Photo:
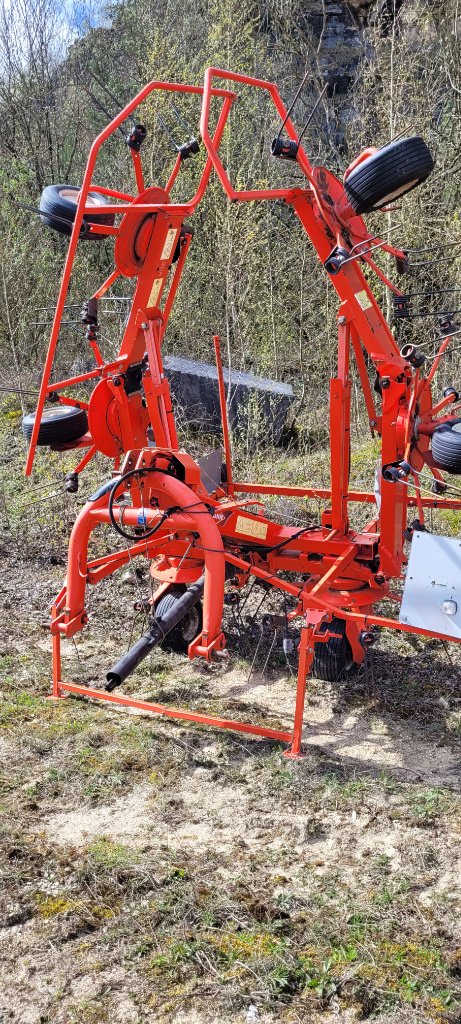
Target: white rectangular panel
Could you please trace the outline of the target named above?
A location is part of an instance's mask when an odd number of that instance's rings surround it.
[[[414,531],[412,540],[399,619],[401,622],[439,633],[457,639],[461,639],[461,539]]]

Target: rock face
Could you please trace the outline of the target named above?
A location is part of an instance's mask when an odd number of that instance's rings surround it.
[[[306,12],[305,16],[314,40],[317,44],[319,66],[325,81],[329,83],[329,95],[339,99],[327,128],[331,140],[340,152],[347,156],[347,146],[348,122],[356,115],[348,96],[356,75],[359,63],[365,56],[372,57],[372,49],[366,30],[373,19],[380,18],[380,30],[385,34],[388,26],[388,7],[392,4],[392,11],[397,14],[405,0],[350,0],[346,3],[335,0],[325,0],[315,4]]]
[[[260,444],[276,444],[280,441],[283,428],[293,396],[291,385],[233,370],[230,376],[228,370],[224,369],[225,388],[228,401],[228,416],[231,429],[241,431],[250,430],[253,438]],[[217,368],[211,364],[197,362],[168,355],[163,362],[178,413],[194,428],[210,434],[218,434],[221,428]]]
[[[336,0],[324,0],[324,5],[318,5],[318,9],[307,15],[314,38],[318,40],[320,65],[326,80],[331,84],[331,94],[342,95],[347,93],[355,74],[359,60],[363,54],[366,43],[364,33],[371,10],[376,7],[376,0],[352,0],[352,2],[336,2]]]

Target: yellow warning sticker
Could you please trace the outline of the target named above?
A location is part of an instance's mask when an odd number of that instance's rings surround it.
[[[163,249],[161,255],[160,260],[166,260],[170,258],[176,239],[177,233],[177,229],[173,228],[170,228],[167,233]]]
[[[158,277],[160,278],[155,279],[153,283],[149,297],[148,304],[149,307],[156,306],[163,283],[163,277]]]
[[[372,307],[372,301],[371,299],[365,290],[363,290],[356,293],[355,292],[355,296],[362,310],[366,310]]]
[[[238,515],[236,521],[235,532],[262,539],[266,539],[268,527],[267,524],[244,516]]]

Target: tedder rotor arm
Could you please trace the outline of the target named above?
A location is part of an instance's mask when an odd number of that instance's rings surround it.
[[[219,146],[209,132],[209,118],[214,78],[267,90],[290,139],[297,143],[298,135],[277,87],[272,83],[249,76],[209,66],[205,73],[200,128],[202,139],[226,194],[233,201],[275,200],[282,199],[293,207],[324,265],[346,226],[347,199],[342,184],[322,168],[313,168],[301,143],[298,144],[296,159],[307,180],[308,189],[277,189],[235,190],[219,156]],[[380,374],[392,369],[399,374],[409,366],[401,356],[395,340],[358,263],[358,259],[346,259],[357,245],[363,245],[369,236],[361,218],[357,217],[350,207],[347,229],[352,240],[346,257],[337,276],[326,267],[342,302],[348,302],[361,340]],[[336,194],[331,195],[333,180],[337,184]],[[384,243],[390,251],[405,254]]]
[[[140,214],[165,213],[173,217],[179,217],[181,224],[185,217],[193,213],[204,195],[213,165],[211,158],[207,157],[195,195],[186,203],[170,203],[168,192],[164,194],[164,201],[137,202],[127,193],[96,185],[92,181],[97,158],[102,145],[115,133],[138,106],[154,91],[163,91],[202,95],[203,87],[182,84],[153,81],[144,87],[114,118],[97,137],[91,147],[79,194],[58,296],[49,344],[42,377],[25,469],[26,477],[31,474],[45,402],[49,393],[56,390],[55,386],[49,384],[75,257],[82,227],[91,234],[109,234],[117,236],[120,229],[84,222],[85,215],[94,212],[94,207],[87,206],[88,192],[95,191],[118,201],[104,206],[104,214],[135,216]],[[213,88],[212,95],[223,100],[213,138],[214,144],[219,145],[235,94],[225,89]],[[129,364],[130,348],[136,345],[139,324],[135,326],[136,309],[132,314],[117,362],[120,367]],[[132,152],[137,188],[143,190],[144,183],[138,154]],[[101,297],[120,275],[117,269],[107,279],[96,292],[94,297]],[[171,188],[179,168],[177,159],[174,170],[167,183]],[[68,386],[79,381],[75,378],[68,382],[61,382],[62,387]],[[103,376],[104,367],[100,366],[95,375]]]
[[[404,456],[404,441],[399,435],[397,423],[402,404],[408,406],[412,369],[400,353],[394,337],[354,253],[370,238],[363,220],[349,205],[343,183],[323,167],[312,167],[278,91],[274,84],[245,75],[211,67],[205,72],[200,129],[203,141],[226,194],[232,201],[283,200],[293,208],[313,245],[340,298],[338,376],[330,383],[330,413],[335,442],[331,452],[332,500],[332,525],[344,534],[348,531],[347,503],[348,499],[350,395],[349,354],[351,339],[356,351],[366,350],[376,369],[383,402],[382,417],[376,422],[369,389],[365,387],[366,404],[373,417],[370,423],[382,433],[382,465],[392,464]],[[219,156],[219,148],[209,131],[209,116],[212,92],[216,80],[264,89],[269,95],[292,143],[296,160],[307,180],[307,188],[285,189],[235,190]],[[383,479],[381,501],[381,563],[383,570],[391,575],[400,574],[403,552],[403,534],[406,526],[407,504],[407,489],[401,482],[389,483]]]

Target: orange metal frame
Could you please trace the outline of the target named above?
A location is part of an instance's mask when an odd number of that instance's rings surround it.
[[[301,144],[296,159],[307,183],[303,189],[234,190],[218,151],[238,86],[266,90],[292,141],[299,137],[275,85],[247,76],[210,67],[201,88],[153,81],[97,137],[89,153],[62,279],[26,467],[31,474],[44,401],[55,392],[63,402],[85,404],[60,392],[88,380],[98,381],[88,404],[90,431],[74,445],[88,448],[76,469],[79,473],[98,450],[110,457],[131,502],[117,508],[123,527],[156,532],[100,558],[88,559],[88,544],[96,524],[110,524],[108,486],[89,499],[76,520],[70,539],[66,582],[52,607],[53,697],[75,693],[172,717],[288,742],[287,756],[300,757],[306,684],[316,644],[328,642],[334,632],[328,629],[333,617],[343,618],[355,663],[365,658],[363,635],[373,625],[439,637],[374,612],[383,598],[399,601],[391,582],[401,578],[405,562],[404,537],[409,509],[415,507],[422,523],[425,509],[461,508],[461,500],[421,495],[419,472],[425,463],[440,481],[428,450],[430,435],[450,400],[432,403],[431,386],[438,359],[451,340],[445,337],[433,368],[425,378],[403,358],[363,271],[367,266],[400,295],[370,257],[371,244],[403,259],[404,252],[370,235],[363,220],[349,206],[343,184],[325,168],[312,166]],[[292,206],[323,264],[337,247],[350,254],[337,273],[329,274],[339,296],[337,373],[330,384],[331,488],[279,486],[233,480],[219,337],[214,337],[228,480],[211,495],[204,488],[197,463],[179,447],[168,382],[162,369],[162,342],[191,241],[186,229],[174,269],[171,262],[186,216],[192,215],[203,196],[213,167],[229,200],[240,202],[278,199]],[[213,658],[225,650],[222,622],[226,578],[233,573],[230,585],[239,589],[255,578],[293,598],[289,619],[300,618],[299,664],[293,728],[285,731],[164,706],[62,680],[60,639],[73,636],[87,624],[85,592],[137,556],[147,558],[161,594],[173,583],[193,583],[204,574],[203,628],[189,648],[189,657]],[[188,203],[172,203],[169,194],[182,165],[178,155],[164,191],[145,187],[139,154],[132,152],[137,192],[135,196],[94,185],[92,178],[100,147],[149,94],[159,89],[202,95],[201,135],[207,154],[197,192]],[[92,297],[102,298],[121,274],[137,278],[131,311],[117,359],[106,364],[94,338],[91,342],[96,364],[94,371],[53,383],[51,373],[71,274],[90,191],[98,190],[115,201],[104,209],[122,218],[114,227],[90,225],[90,232],[115,235],[115,269]],[[382,480],[380,505],[365,528],[356,532],[349,523],[349,503],[375,504],[374,493],[349,491],[351,391],[351,352],[354,356],[372,431],[382,437],[382,467],[409,463],[416,493],[409,495],[407,479]],[[267,519],[255,496],[274,495],[324,499],[327,504],[320,526],[302,531]],[[378,413],[369,381],[364,352],[376,368],[381,385],[381,409]],[[125,386],[131,367],[138,367],[143,383],[134,391]],[[138,267],[133,260],[134,238],[142,234],[144,250]],[[214,131],[209,130],[212,103],[219,104]],[[147,445],[147,427],[153,431],[155,447]]]

